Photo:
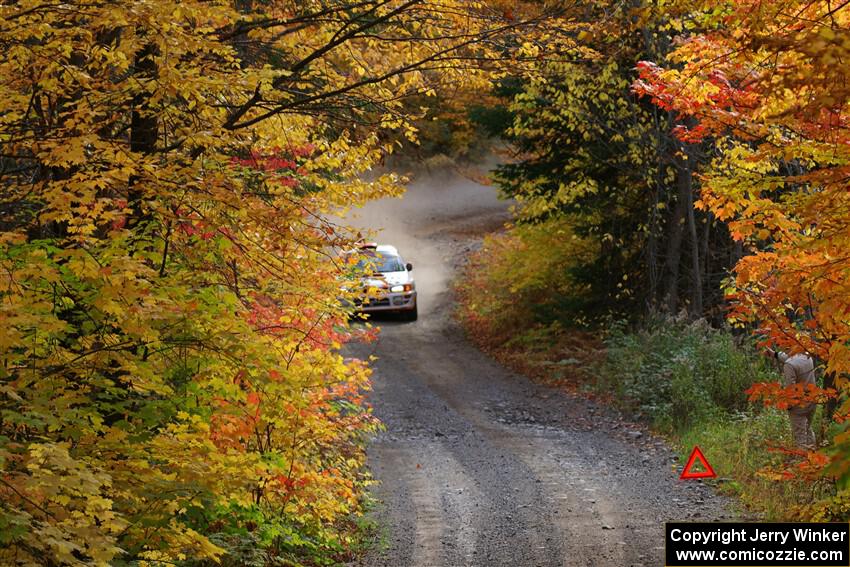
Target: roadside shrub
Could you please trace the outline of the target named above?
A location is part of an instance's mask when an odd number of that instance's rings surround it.
[[[473,334],[489,336],[494,343],[501,344],[511,340],[524,340],[517,335],[528,334],[528,341],[553,335],[542,329],[561,326],[581,326],[583,322],[581,312],[584,291],[572,276],[572,272],[581,261],[593,254],[593,245],[575,235],[568,221],[562,217],[537,224],[512,226],[507,231],[486,237],[481,249],[471,256],[463,276],[456,287],[460,300],[459,317]]]
[[[488,236],[479,250],[471,254],[461,276],[454,285],[458,301],[456,315],[470,338],[481,348],[508,367],[549,384],[575,391],[587,381],[587,371],[594,366],[593,360],[599,355],[601,344],[596,336],[582,329],[590,326],[584,308],[588,302],[586,290],[573,274],[581,263],[596,253],[594,245],[576,235],[567,219],[562,217],[535,224],[513,226],[502,232]]]
[[[657,319],[637,332],[627,332],[621,327],[615,326],[606,341],[607,353],[598,373],[595,388],[602,393],[610,394],[620,407],[647,419],[658,429],[668,432],[676,432],[694,425],[746,410],[748,405],[744,391],[756,381],[776,380],[777,376],[758,355],[747,347],[737,345],[729,332],[710,328],[703,322],[690,323],[672,319]]]

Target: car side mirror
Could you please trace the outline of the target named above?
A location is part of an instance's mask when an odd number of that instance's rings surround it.
[[[413,270],[413,266],[412,263],[407,262],[406,267],[407,271],[411,271]]]

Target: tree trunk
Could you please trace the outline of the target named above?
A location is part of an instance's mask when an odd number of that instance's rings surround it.
[[[134,97],[131,120],[130,139],[130,150],[135,153],[149,155],[155,152],[158,135],[158,118],[149,105],[149,93],[141,92]],[[135,73],[139,81],[146,83],[156,78],[157,68],[155,58],[159,48],[154,44],[149,42],[136,56],[134,65]],[[128,206],[132,211],[132,215],[127,225],[131,228],[149,219],[144,204],[144,189],[139,186],[139,179],[137,175],[130,178],[128,193]]]
[[[696,225],[693,195],[693,169],[691,156],[687,146],[683,146],[684,158],[680,165],[680,189],[685,192],[688,220],[688,224],[691,247],[692,288],[691,301],[691,314],[698,319],[703,313],[703,304],[702,273],[700,258],[700,244]]]
[[[824,411],[823,418],[827,425],[831,424],[833,416],[839,404],[839,399],[836,397],[828,400],[824,405]],[[835,388],[835,373],[828,372],[823,374],[823,388]]]
[[[683,191],[682,175],[677,178],[677,195],[676,202],[669,219],[667,230],[667,248],[665,262],[665,278],[664,287],[666,311],[671,314],[675,314],[679,306],[679,268],[681,261],[681,247],[683,236],[684,221],[687,203],[687,186]]]
[[[658,301],[658,239],[657,235],[658,225],[658,205],[659,199],[658,190],[655,189],[652,210],[650,214],[649,234],[647,241],[647,258],[646,265],[649,288],[647,298],[647,310],[651,312],[656,308]]]

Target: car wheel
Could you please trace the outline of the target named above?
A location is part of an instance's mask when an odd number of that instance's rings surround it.
[[[418,304],[416,304],[412,310],[404,311],[403,316],[404,320],[409,321],[416,321],[418,318]]]

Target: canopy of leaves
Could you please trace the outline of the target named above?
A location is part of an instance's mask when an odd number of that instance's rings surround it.
[[[327,219],[371,198],[400,192],[394,175],[364,177],[400,136],[415,137],[409,98],[431,95],[446,85],[474,88],[487,84],[497,36],[524,23],[482,3],[448,0],[213,2],[167,0],[65,3],[24,0],[0,5],[0,427],[0,563],[65,565],[158,564],[243,557],[297,561],[306,554],[328,557],[346,548],[340,522],[358,510],[364,481],[362,436],[376,426],[362,399],[370,373],[364,361],[344,359],[338,349],[351,334],[339,299],[342,264],[333,251],[349,245],[351,235]]]

